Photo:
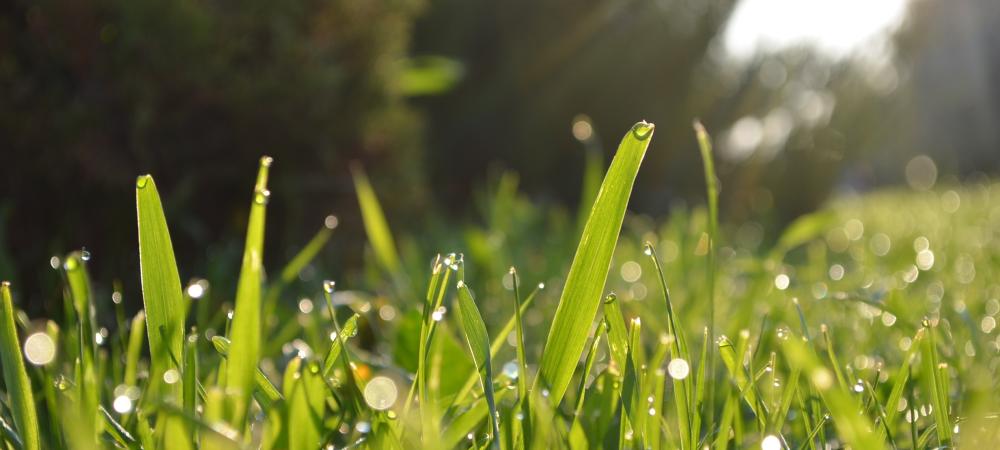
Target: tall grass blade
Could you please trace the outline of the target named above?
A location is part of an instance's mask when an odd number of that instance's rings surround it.
[[[361,210],[364,227],[372,247],[377,262],[385,269],[392,274],[398,274],[400,270],[400,262],[393,237],[378,199],[364,171],[360,165],[351,165],[352,173],[359,203]]]
[[[186,307],[170,236],[156,184],[150,175],[139,176],[136,183],[136,194],[141,280],[151,363],[150,378],[156,386],[168,370],[180,370],[171,355],[181,355],[183,350],[183,333]]]
[[[499,449],[500,436],[497,410],[492,379],[492,367],[490,353],[490,343],[486,327],[469,289],[461,279],[457,284],[459,314],[465,337],[479,372],[482,385],[489,412],[489,421],[492,431],[491,448]]]
[[[583,232],[560,298],[556,313],[545,344],[535,384],[540,385],[549,391],[549,402],[557,406],[563,398],[585,347],[591,324],[597,312],[633,184],[653,133],[654,125],[642,121],[633,126],[623,139],[599,191]]]
[[[709,338],[715,340],[715,301],[716,243],[718,236],[718,180],[715,172],[712,145],[711,139],[704,127],[699,121],[695,121],[694,126],[704,168],[709,216],[708,227],[708,245],[706,279],[708,311],[707,325],[709,330]],[[706,422],[709,429],[714,429],[714,383],[707,383],[706,388],[706,400],[704,404]],[[707,358],[707,371],[710,377],[714,377],[715,369],[714,348],[709,347]]]
[[[242,264],[236,294],[231,337],[232,342],[231,357],[227,358],[225,385],[234,391],[228,417],[231,424],[238,430],[243,429],[251,396],[253,391],[255,373],[260,355],[261,328],[261,289],[263,270],[262,262],[266,207],[270,194],[267,189],[268,173],[273,160],[265,155],[260,161],[260,166],[253,193]]]
[[[40,436],[36,408],[32,388],[25,368],[14,320],[14,312],[13,301],[9,282],[3,281],[0,285],[1,308],[0,313],[0,361],[2,365],[4,381],[11,413],[19,440],[25,450],[40,450]]]

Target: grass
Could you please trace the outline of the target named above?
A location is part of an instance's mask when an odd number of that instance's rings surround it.
[[[16,308],[16,285],[3,284],[0,323],[4,396],[0,400],[0,442],[10,449],[128,449],[503,448],[798,449],[987,447],[998,439],[998,396],[1000,283],[1000,184],[977,182],[918,193],[900,190],[841,196],[821,211],[802,217],[783,230],[766,230],[757,222],[720,223],[710,141],[704,129],[696,125],[706,175],[706,208],[676,209],[663,224],[626,212],[632,185],[652,138],[652,125],[640,123],[626,133],[603,180],[588,174],[581,197],[592,200],[575,213],[533,205],[516,192],[517,176],[505,173],[481,200],[483,224],[439,224],[417,234],[393,233],[371,182],[359,167],[353,168],[360,208],[371,245],[361,275],[340,274],[340,283],[311,281],[312,261],[336,235],[336,217],[327,215],[318,231],[273,279],[267,279],[262,256],[271,159],[262,158],[253,192],[242,264],[231,262],[239,278],[235,293],[214,293],[200,277],[183,287],[156,184],[150,176],[138,177],[136,193],[143,310],[129,318],[118,285],[90,279],[86,267],[96,260],[81,250],[56,259],[65,282],[64,317],[30,319]],[[588,156],[587,172],[592,174],[600,160]]]

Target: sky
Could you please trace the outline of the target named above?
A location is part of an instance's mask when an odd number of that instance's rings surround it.
[[[723,41],[726,52],[737,58],[749,57],[759,51],[772,51],[805,44],[836,58],[847,56],[853,53],[898,27],[902,21],[909,0],[741,0],[737,5],[724,32]]]

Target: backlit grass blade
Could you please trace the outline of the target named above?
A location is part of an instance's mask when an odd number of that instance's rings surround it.
[[[515,312],[508,320],[504,326],[494,337],[490,347],[490,354],[491,358],[495,358],[497,354],[506,343],[508,338],[515,328],[517,317]],[[453,403],[453,407],[462,403],[478,381],[478,373],[470,373],[466,382],[458,392]],[[523,316],[534,300],[540,288],[536,288],[520,305],[519,313]]]
[[[884,442],[876,433],[875,429],[867,416],[860,414],[862,405],[844,388],[836,384],[833,374],[822,363],[809,344],[796,337],[792,337],[781,341],[782,350],[793,370],[798,369],[811,383],[828,409],[839,436],[846,444],[854,448],[865,449],[880,449],[885,447]]]
[[[930,400],[933,407],[933,413],[937,430],[938,446],[947,448],[951,446],[951,436],[952,428],[949,417],[948,384],[948,365],[940,361],[935,336],[937,334],[936,325],[925,319],[922,324],[927,338],[922,340],[921,345],[922,358],[921,377],[925,381],[926,390],[931,396]]]
[[[599,191],[583,232],[560,298],[556,313],[545,344],[536,383],[549,391],[549,400],[554,405],[558,405],[565,394],[585,346],[590,329],[597,312],[633,184],[653,133],[654,125],[641,121],[633,126],[623,139]]]
[[[234,391],[228,421],[238,430],[242,430],[253,390],[255,373],[260,355],[261,327],[261,290],[263,267],[263,248],[266,208],[270,193],[267,188],[268,175],[272,160],[269,156],[263,156],[260,161],[260,166],[253,193],[242,264],[237,288],[232,326],[230,357],[227,359],[225,385]]]
[[[15,324],[13,301],[9,282],[5,281],[0,284],[0,309],[0,360],[10,409],[19,439],[25,450],[38,450],[40,446],[39,428],[33,392],[25,367]]]
[[[339,338],[332,340],[330,348],[324,360],[323,371],[324,376],[329,376],[339,359],[348,339],[356,335],[357,331],[359,315],[354,313],[344,324],[339,333]]]
[[[884,404],[886,411],[886,422],[889,427],[892,427],[899,412],[898,406],[902,397],[909,375],[911,365],[917,353],[922,348],[922,341],[926,333],[926,329],[919,329],[916,334],[911,345],[902,362],[902,366],[898,367],[895,375],[892,379],[891,388],[889,396]]]
[[[465,337],[480,375],[483,389],[489,412],[489,421],[492,431],[491,448],[499,449],[500,438],[497,412],[492,380],[492,372],[490,352],[490,343],[486,327],[473,298],[471,292],[461,279],[457,284],[459,314]]]
[[[142,350],[146,331],[146,317],[144,311],[139,311],[132,320],[129,335],[127,346],[125,362],[125,367],[123,383],[127,386],[137,386],[137,381],[138,365]]]
[[[161,380],[165,372],[171,369],[179,369],[170,354],[181,355],[183,347],[184,314],[186,307],[170,236],[156,184],[150,175],[139,176],[136,183],[136,195],[141,281],[151,362],[150,379]]]
[[[324,221],[324,225],[313,237],[286,265],[282,270],[279,277],[267,290],[264,305],[265,317],[272,317],[277,302],[283,289],[297,278],[302,271],[318,254],[330,239],[339,222],[337,217],[329,214]]]
[[[284,388],[288,399],[288,414],[287,421],[289,442],[287,447],[291,450],[312,450],[321,447],[323,412],[326,386],[319,372],[319,368],[315,366],[306,367],[302,359],[296,358],[287,366],[285,378],[286,384]]]
[[[710,339],[715,340],[715,312],[716,244],[718,237],[718,180],[715,174],[712,144],[710,137],[704,127],[699,121],[694,121],[694,127],[703,162],[706,186],[706,191],[709,215],[708,226],[708,243],[706,279],[708,311],[707,325]],[[706,383],[705,415],[706,423],[709,429],[714,429],[714,383]],[[715,364],[714,349],[711,345],[708,349],[707,362],[707,372],[713,378]]]
[[[358,165],[353,165],[351,168],[364,226],[377,261],[381,265],[391,273],[395,274],[399,273],[400,263],[393,237],[381,206],[375,193],[363,169]]]
[[[267,411],[275,404],[283,399],[282,395],[262,371],[258,368],[255,372],[254,381],[255,386],[254,397],[261,406],[263,410]],[[231,344],[229,340],[221,336],[213,336],[211,341],[216,351],[227,360]]]
[[[74,252],[67,256],[63,267],[65,271],[69,294],[72,300],[78,322],[77,333],[79,348],[77,361],[76,387],[78,415],[77,422],[82,432],[79,438],[95,442],[100,434],[103,423],[100,419],[99,409],[101,392],[98,371],[96,365],[96,349],[94,321],[94,309],[92,305],[90,279],[85,266],[85,260],[82,252]]]

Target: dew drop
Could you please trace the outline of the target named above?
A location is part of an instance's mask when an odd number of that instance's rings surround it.
[[[325,292],[331,294],[334,292],[336,284],[335,281],[330,280],[326,280],[324,281],[323,282],[323,288]]]
[[[150,176],[148,175],[142,175],[138,177],[137,176],[136,184],[137,189],[141,189],[145,188],[148,183]]]
[[[260,161],[260,165],[264,167],[269,167],[271,166],[273,162],[273,158],[265,155],[261,157]]]
[[[83,261],[89,261],[91,258],[91,254],[86,248],[82,248],[81,251],[80,255],[80,259]]]
[[[254,191],[254,203],[260,205],[265,205],[268,203],[270,196],[270,191],[266,189],[258,189]]]

